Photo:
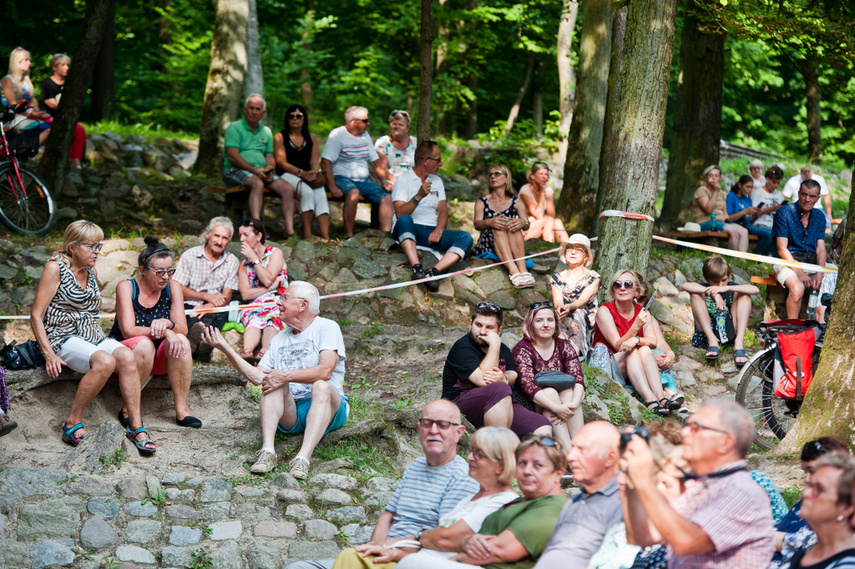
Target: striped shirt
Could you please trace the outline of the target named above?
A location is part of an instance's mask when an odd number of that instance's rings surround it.
[[[396,538],[412,536],[423,530],[436,528],[439,524],[440,517],[450,512],[465,498],[470,498],[479,490],[479,484],[468,475],[468,464],[459,456],[455,455],[453,460],[441,466],[429,467],[424,457],[417,458],[405,471],[386,509],[395,516],[387,538]]]
[[[674,509],[681,515],[701,527],[715,547],[713,552],[687,556],[676,556],[669,547],[669,569],[768,569],[774,551],[772,513],[769,498],[745,470],[720,477],[686,481],[686,491],[671,503]],[[729,469],[745,465],[744,460],[722,466],[720,470]]]
[[[322,153],[321,157],[328,160],[332,165],[333,175],[347,178],[356,181],[363,181],[369,177],[368,162],[373,162],[380,159],[367,132],[363,133],[360,137],[356,137],[349,133],[343,125],[331,131]]]
[[[173,280],[192,290],[203,293],[222,294],[225,289],[238,290],[239,286],[238,277],[239,259],[226,249],[223,254],[214,264],[205,256],[204,245],[188,249],[180,258]],[[185,304],[194,305],[204,304],[203,300],[185,300]]]
[[[60,280],[57,291],[46,310],[43,320],[49,342],[54,351],[58,352],[63,343],[70,337],[75,336],[96,345],[106,338],[101,328],[98,314],[102,304],[102,299],[93,268],[87,268],[87,286],[83,290],[71,269],[61,262],[57,261],[60,272]]]

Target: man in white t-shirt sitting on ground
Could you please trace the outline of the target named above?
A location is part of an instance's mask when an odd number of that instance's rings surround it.
[[[385,232],[391,230],[392,202],[390,192],[379,187],[369,177],[369,163],[373,166],[380,179],[385,180],[388,176],[388,170],[381,161],[366,131],[369,123],[368,111],[365,107],[352,106],[345,111],[345,125],[331,131],[321,156],[321,168],[324,173],[328,189],[334,198],[346,196],[343,211],[344,235],[349,238],[353,233],[359,197],[363,196],[373,204],[379,204],[379,217],[380,229]]]
[[[252,383],[263,388],[260,408],[263,443],[257,461],[251,468],[251,473],[264,474],[273,469],[277,462],[273,441],[278,430],[285,434],[304,433],[303,442],[297,454],[289,463],[290,474],[298,479],[305,479],[308,475],[312,453],[324,434],[344,426],[349,412],[348,403],[343,391],[345,368],[345,348],[340,327],[336,322],[319,316],[319,294],[316,287],[304,281],[294,281],[278,299],[279,318],[288,326],[275,336],[257,367],[253,367],[225,341],[218,329],[210,327],[204,331],[203,340],[225,353],[232,365]]]
[[[412,267],[412,279],[415,280],[439,274],[464,257],[473,244],[472,236],[464,231],[446,229],[448,219],[445,190],[442,181],[436,174],[442,162],[440,148],[436,142],[428,140],[418,143],[415,153],[413,168],[403,173],[397,178],[392,191],[392,197],[396,218],[391,235],[397,240],[404,251]],[[418,256],[417,245],[433,248],[445,254],[429,271],[424,271]],[[433,293],[439,291],[439,282],[435,280],[424,283],[426,288]]]
[[[820,198],[813,207],[824,211],[826,215],[827,227],[827,231],[831,229],[832,211],[832,199],[826,182],[822,176],[815,174],[811,166],[805,166],[800,171],[800,175],[794,176],[787,181],[782,190],[783,196],[792,202],[797,201],[799,189],[803,181],[808,180],[814,180],[819,183],[820,189]]]

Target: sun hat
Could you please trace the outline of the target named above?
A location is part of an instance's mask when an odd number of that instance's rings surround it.
[[[683,226],[678,228],[677,231],[682,232],[702,232],[700,224],[693,222],[688,222]]]
[[[585,248],[587,256],[585,265],[590,268],[593,264],[594,256],[591,247],[591,243],[589,238],[582,234],[577,234],[570,235],[569,239],[561,244],[559,250],[559,258],[563,260],[568,246],[573,245],[580,245]]]

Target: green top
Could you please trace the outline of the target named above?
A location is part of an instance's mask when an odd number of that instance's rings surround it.
[[[486,569],[529,569],[533,567],[549,542],[560,513],[568,498],[562,495],[550,495],[525,502],[523,497],[513,501],[486,517],[479,531],[481,535],[497,535],[506,529],[512,532],[529,553],[527,557],[513,563],[490,564],[485,566]]]
[[[273,136],[270,128],[260,124],[256,131],[252,131],[243,118],[230,124],[226,129],[224,144],[225,148],[237,148],[241,157],[255,168],[262,168],[266,166],[266,154],[273,154]],[[224,161],[224,173],[234,166],[230,161],[227,152]]]

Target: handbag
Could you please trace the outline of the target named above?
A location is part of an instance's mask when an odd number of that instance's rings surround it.
[[[325,186],[326,182],[324,173],[320,172],[317,176],[315,180],[308,185],[313,189],[318,189]]]
[[[20,345],[15,341],[5,346],[0,353],[0,360],[2,360],[4,367],[10,370],[18,370],[35,369],[40,366],[44,365],[46,361],[38,344],[35,340],[29,340]]]
[[[564,372],[554,371],[542,371],[535,374],[534,380],[536,385],[542,388],[552,388],[559,392],[572,388],[576,385],[576,380],[575,376]]]

